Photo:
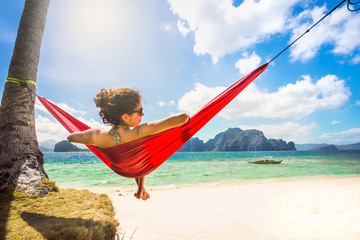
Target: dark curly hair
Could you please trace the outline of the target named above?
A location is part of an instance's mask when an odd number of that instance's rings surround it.
[[[138,91],[133,90],[128,88],[111,88],[107,90],[105,89],[101,89],[94,99],[96,106],[100,108],[99,114],[105,124],[110,124],[114,126],[122,125],[124,123],[121,117],[123,114],[128,113],[128,114],[132,113],[141,101],[141,97]]]

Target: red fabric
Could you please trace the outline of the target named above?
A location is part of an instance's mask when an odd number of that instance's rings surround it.
[[[160,133],[142,138],[131,142],[108,148],[101,148],[94,146],[87,146],[90,150],[115,172],[122,176],[131,178],[144,176],[150,173],[164,162],[221,110],[231,101],[260,74],[268,67],[267,62],[231,86],[208,103],[195,114],[191,117],[189,121],[183,125]],[[59,121],[70,132],[83,131],[90,128],[90,127],[76,119],[52,103],[41,97],[38,97],[42,103]]]

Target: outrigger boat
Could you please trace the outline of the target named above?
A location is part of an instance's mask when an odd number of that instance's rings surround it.
[[[271,156],[266,156],[264,159],[252,161],[248,161],[249,163],[258,164],[279,164],[284,160],[278,160],[280,161],[274,160],[275,159]]]

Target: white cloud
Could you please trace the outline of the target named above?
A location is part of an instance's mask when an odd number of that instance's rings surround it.
[[[235,67],[239,69],[239,73],[243,75],[246,75],[260,65],[261,61],[261,59],[254,51],[249,57],[248,53],[244,53],[242,54],[243,58],[238,60],[235,64]]]
[[[254,83],[251,84],[222,111],[218,115],[228,119],[236,119],[240,117],[254,117],[277,118],[298,118],[306,116],[316,111],[323,110],[334,109],[338,108],[347,102],[351,94],[348,88],[344,86],[344,81],[339,79],[334,75],[328,75],[315,82],[308,76],[303,76],[302,80],[298,81],[294,84],[289,84],[280,88],[275,92],[271,93],[258,89]],[[179,110],[189,112],[192,114],[196,112],[205,104],[221,92],[225,90],[225,87],[208,87],[202,84],[197,83],[194,90],[189,91],[179,100],[178,105]]]
[[[262,42],[267,39],[269,35],[285,31],[287,27],[286,25],[290,16],[292,7],[300,1],[296,0],[291,1],[283,0],[271,1],[273,0],[263,0],[259,1],[245,0],[240,6],[236,7],[232,6],[232,1],[216,0],[168,0],[171,6],[173,13],[178,15],[180,20],[187,23],[188,28],[195,33],[195,41],[194,52],[197,54],[210,54],[215,64],[220,57],[233,52],[247,48],[257,43]]]
[[[356,101],[356,104],[359,105],[360,105],[360,100]]]
[[[333,49],[332,52],[336,54],[349,54],[360,47],[360,42],[354,39],[360,39],[360,16],[359,14],[351,14],[345,6],[335,11],[316,26],[308,34],[303,37],[296,43],[295,43],[291,49],[291,57],[293,61],[298,60],[304,62],[310,59],[316,55],[322,45],[327,44],[333,45]],[[300,14],[297,18],[295,18],[292,25],[293,31],[293,35],[290,41],[291,42],[298,37],[316,22],[324,16],[328,11],[325,6],[317,7],[311,10],[306,10]],[[354,56],[353,63],[356,64],[360,61],[358,56]]]
[[[211,88],[199,83],[195,83],[195,89],[188,92],[178,101],[178,109],[182,111],[191,112],[189,113],[194,114],[196,112],[203,106],[208,102],[215,97],[220,93],[225,90],[225,87],[215,87]]]
[[[281,124],[275,125],[277,124],[267,124],[255,125],[249,126],[251,125],[240,125],[239,127],[244,130],[251,129],[255,129],[259,130],[263,132],[266,138],[281,139],[287,141],[292,141],[296,143],[304,143],[311,142],[311,135],[313,134],[313,130],[317,129],[319,127],[314,123],[306,125],[301,125],[297,123],[293,122],[286,122]]]
[[[178,20],[178,21],[177,25],[178,29],[183,36],[183,37],[187,37],[186,36],[190,31],[190,29],[185,26],[185,22],[181,20]]]
[[[323,139],[325,142],[335,144],[342,144],[355,143],[360,142],[360,128],[355,128],[336,133],[327,133],[320,136],[320,139]]]
[[[56,142],[60,141],[65,140],[69,133],[60,123],[56,121],[52,121],[48,118],[38,115],[35,120],[37,138],[39,142],[52,139],[58,141]]]
[[[108,127],[104,125],[104,124],[97,121],[92,118],[89,120],[85,119],[82,117],[78,117],[76,118],[90,127],[93,128],[106,128]]]
[[[35,120],[36,128],[37,138],[39,142],[52,139],[57,141],[61,141],[66,139],[69,134],[69,132],[56,120],[53,121],[48,118],[41,115],[38,115]],[[87,120],[81,117],[77,117],[77,119],[84,123],[92,128],[97,128],[95,127],[104,128],[107,127],[103,124],[98,122],[93,119]]]
[[[330,123],[333,125],[341,123],[342,122],[338,120],[334,120]]]
[[[172,100],[168,102],[162,101],[158,102],[158,106],[163,107],[167,105],[168,106],[173,106],[175,103],[176,102]]]
[[[67,104],[63,103],[57,103],[56,105],[58,106],[65,111],[71,114],[74,114],[75,113],[83,115],[86,114],[86,111],[83,111],[77,110],[73,108],[68,106]]]
[[[290,42],[296,39],[329,11],[325,5],[320,7],[316,6],[312,9],[307,9],[299,13],[295,17],[291,15],[293,7],[301,1],[296,0],[292,1],[280,0],[275,1],[267,0],[253,1],[255,0],[245,0],[237,7],[232,6],[232,1],[216,0],[168,0],[171,6],[171,9],[179,18],[178,28],[182,35],[186,36],[190,30],[194,32],[195,39],[194,52],[197,54],[210,54],[215,64],[220,57],[237,51],[246,49],[257,43],[263,42],[268,39],[271,35],[292,29],[292,36]],[[360,42],[354,39],[360,39],[360,14],[351,14],[344,6],[335,11],[315,27],[290,49],[292,60],[306,61],[316,55],[322,45],[329,44],[333,46],[332,52],[336,54],[349,54],[360,47]],[[355,64],[359,63],[359,57],[355,56],[351,61]],[[186,22],[188,27],[184,27]]]
[[[38,141],[40,142],[51,139],[58,141],[65,140],[69,133],[54,117],[49,117],[54,120],[50,120],[48,117],[44,117],[41,113],[45,113],[50,115],[49,111],[38,101],[35,102],[35,108],[38,112],[37,117],[35,118],[37,137]],[[58,103],[52,102],[56,105],[79,120],[92,128],[98,127],[101,128],[107,127],[103,124],[98,122],[93,119],[87,120],[79,116],[86,114],[86,111],[80,111],[73,108],[69,106],[65,103]]]
[[[77,110],[69,106],[65,103],[60,103],[52,102],[56,105],[65,111],[72,115],[77,114],[83,115],[86,114],[86,111],[83,111]],[[35,105],[35,109],[46,113],[49,113],[47,109],[38,101],[36,101]]]
[[[35,105],[35,109],[39,111],[41,111],[45,113],[49,113],[47,109],[46,109],[44,105],[43,105],[37,100],[36,99]]]
[[[351,63],[355,65],[359,63],[360,63],[360,54],[356,54],[358,55],[354,56],[351,62]]]
[[[163,29],[166,31],[171,31],[176,28],[174,27],[177,26],[173,23],[167,23],[163,24]]]

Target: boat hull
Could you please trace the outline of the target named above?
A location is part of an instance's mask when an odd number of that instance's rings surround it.
[[[279,164],[283,161],[282,160],[278,161],[272,160],[261,160],[259,161],[248,161],[249,163],[256,164]]]

